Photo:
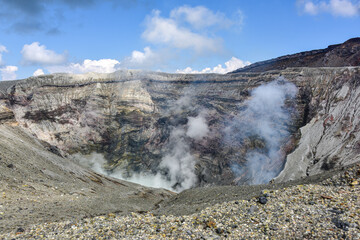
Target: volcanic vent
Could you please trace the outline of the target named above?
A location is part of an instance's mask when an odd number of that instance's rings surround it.
[[[284,181],[318,173],[340,165],[346,165],[359,160],[359,67],[304,68],[297,67],[271,70],[265,72],[245,71],[225,75],[211,74],[170,74],[129,70],[106,74],[91,73],[82,75],[57,74],[34,77],[19,81],[2,89],[0,95],[5,116],[13,116],[18,124],[41,140],[48,149],[62,157],[69,158],[91,167],[101,173],[157,187],[163,187],[178,191],[197,186],[235,184],[254,184],[265,183],[276,177],[275,181]],[[353,41],[332,48],[327,57],[333,56],[338,48],[345,49],[349,46],[354,49],[357,45]],[[312,52],[300,55],[310,59]],[[285,56],[278,61],[284,61]]]

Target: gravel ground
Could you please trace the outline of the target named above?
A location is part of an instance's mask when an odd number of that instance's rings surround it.
[[[232,239],[337,239],[360,239],[360,163],[318,184],[299,185],[277,190],[262,190],[259,196],[244,200],[233,201],[216,204],[191,215],[180,216],[168,215],[155,215],[151,212],[137,213],[132,213],[126,216],[112,214],[79,220],[40,224],[25,230],[20,228],[16,232],[0,235],[0,239],[120,239],[221,239],[225,238]]]

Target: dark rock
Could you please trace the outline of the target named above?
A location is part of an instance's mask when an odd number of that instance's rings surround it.
[[[269,229],[273,231],[278,231],[279,229],[277,227],[273,226],[272,225]]]
[[[12,169],[13,167],[14,169],[14,165],[12,164],[8,164],[7,167]]]
[[[265,196],[262,196],[258,198],[258,202],[262,204],[266,204],[268,200]]]
[[[217,234],[221,234],[224,233],[224,230],[220,228],[216,228],[215,231]]]
[[[334,209],[330,209],[329,211],[336,214],[342,214],[345,212],[341,210],[336,208],[332,208]]]
[[[49,151],[61,157],[62,157],[62,155],[59,149],[55,146],[51,145],[49,148]]]
[[[16,231],[16,233],[22,233],[26,231],[21,227],[19,227]]]
[[[332,221],[336,227],[341,229],[345,231],[349,231],[348,230],[350,224],[347,222],[343,221],[338,218],[334,218],[330,221]]]

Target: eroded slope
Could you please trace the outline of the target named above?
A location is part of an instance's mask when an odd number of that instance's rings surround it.
[[[288,158],[288,166],[278,179],[283,181],[320,172],[341,165],[345,165],[358,161],[359,127],[359,113],[356,107],[359,103],[359,67],[345,67],[341,68],[289,68],[284,70],[259,73],[242,73],[223,75],[210,74],[200,75],[171,74],[134,71],[122,71],[111,74],[98,74],[76,75],[61,74],[33,77],[19,82],[7,90],[5,96],[7,108],[11,110],[20,126],[27,129],[40,139],[50,144],[50,148],[62,155],[77,153],[88,154],[95,152],[102,153],[107,161],[101,170],[110,173],[120,171],[124,178],[139,173],[146,173],[152,176],[165,176],[173,188],[184,189],[184,179],[193,179],[188,187],[212,184],[251,183],[261,172],[252,172],[247,169],[247,154],[254,149],[266,154],[268,147],[267,141],[255,131],[240,137],[243,132],[239,130],[244,123],[242,118],[247,111],[254,89],[279,78],[296,85],[298,91],[294,100],[285,97],[282,109],[288,113],[289,119],[276,130],[290,132],[279,143],[276,162],[266,157],[265,166],[276,176],[282,169],[287,155],[296,149]],[[203,132],[189,133],[192,121],[208,127]],[[230,130],[232,137],[228,139],[226,130],[237,118],[241,119],[235,123],[240,125]],[[296,130],[307,124],[313,124],[313,129],[306,134],[305,127],[301,133]],[[179,164],[179,171],[172,173],[171,164]],[[242,171],[234,171],[234,166],[238,167]],[[257,117],[253,116],[248,122],[254,121]],[[279,123],[275,122],[270,124],[276,127]],[[308,146],[311,150],[302,151]]]
[[[147,211],[153,208],[156,204],[172,195],[170,191],[149,188],[123,181],[105,177],[83,168],[65,158],[60,157],[50,152],[36,139],[27,131],[19,127],[14,123],[9,122],[0,124],[0,209],[0,232],[14,231],[19,228],[25,229],[32,224],[52,221],[80,219],[84,217],[115,212],[126,214],[130,212]]]

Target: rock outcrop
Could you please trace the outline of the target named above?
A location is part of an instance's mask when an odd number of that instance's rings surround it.
[[[104,173],[113,174],[119,171],[124,179],[141,173],[166,179],[174,189],[180,190],[194,186],[259,183],[258,178],[271,172],[263,182],[277,176],[276,181],[285,181],[319,173],[336,167],[350,164],[359,160],[360,143],[359,139],[360,67],[341,67],[359,64],[359,39],[352,39],[341,45],[332,46],[325,50],[320,50],[284,57],[264,63],[256,64],[230,74],[173,74],[137,71],[120,71],[110,74],[96,74],[92,73],[81,75],[57,74],[34,77],[19,81],[11,86],[1,87],[1,104],[0,119],[11,119],[42,141],[48,143],[47,147],[60,156],[65,157],[78,153],[86,155],[96,152],[102,154],[106,160],[102,167]],[[296,97],[292,99],[288,94],[284,94],[279,114],[275,112],[268,127],[273,128],[281,137],[277,146],[271,150],[271,134],[266,137],[260,135],[258,130],[249,128],[249,122],[256,122],[257,116],[246,117],[254,89],[277,79],[280,85],[289,82],[297,87]],[[249,165],[249,155],[256,151],[261,155],[259,168],[254,171]],[[303,59],[308,67],[298,67]],[[274,62],[281,65],[267,64]]]
[[[296,141],[300,141],[298,147],[290,156],[284,171],[292,174],[281,173],[281,180],[287,180],[315,173],[335,166],[354,162],[357,151],[358,137],[358,114],[356,106],[358,99],[359,67],[347,68],[297,68],[261,73],[242,73],[227,75],[181,75],[158,73],[144,73],[135,71],[119,72],[108,75],[91,74],[82,76],[61,74],[30,78],[18,83],[8,90],[8,108],[12,110],[18,123],[31,132],[39,139],[59,149],[63,155],[77,153],[88,154],[94,151],[104,154],[107,161],[105,168],[110,172],[121,169],[130,176],[134,173],[145,172],[156,174],[162,170],[160,165],[165,155],[172,151],[169,141],[172,130],[178,128],[187,129],[189,117],[196,117],[203,111],[211,133],[200,139],[193,139],[185,136],[188,150],[195,159],[194,171],[198,185],[215,184],[229,184],[235,180],[241,184],[249,181],[249,175],[238,176],[231,170],[234,163],[244,168],[246,161],[245,155],[249,149],[266,147],[260,137],[249,136],[233,146],[227,142],[224,130],[235,115],[239,115],[246,110],[246,102],[253,88],[282,76],[299,88],[295,106],[291,111],[291,123],[288,127],[292,135],[282,143],[282,151],[289,154],[295,147]],[[269,166],[279,173],[283,166],[286,156]],[[304,125],[300,136],[296,130]],[[310,126],[314,127],[306,134],[304,130]],[[296,168],[304,169],[292,176]],[[304,146],[308,149],[305,155],[302,150]],[[296,162],[291,167],[290,162]]]
[[[289,67],[332,67],[355,66],[360,66],[360,38],[354,38],[350,39],[342,44],[332,45],[328,46],[328,48],[303,52],[290,55],[282,56],[277,58],[255,63],[240,69],[234,71],[234,73],[239,72],[262,72],[272,70],[281,70],[285,69]]]
[[[281,173],[276,179],[276,181],[286,181],[320,173],[335,167],[343,166],[360,161],[360,81],[359,68],[355,67],[331,69],[327,68],[321,69],[310,69],[313,71],[318,71],[317,76],[308,81],[306,87],[310,93],[308,106],[310,110],[310,122],[300,129],[301,135],[298,145],[294,152],[288,155],[284,170]],[[303,77],[297,78],[301,81]],[[309,69],[303,69],[307,72]]]

